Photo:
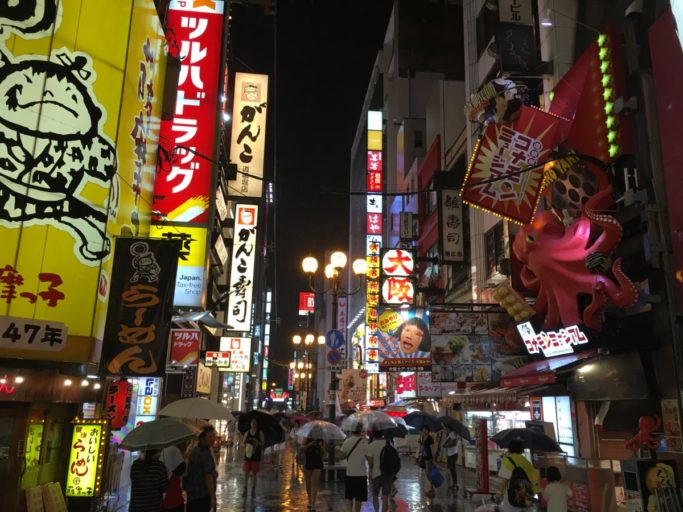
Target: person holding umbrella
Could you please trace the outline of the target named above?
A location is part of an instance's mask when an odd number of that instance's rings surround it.
[[[429,476],[432,467],[434,463],[434,440],[430,434],[430,426],[426,423],[424,423],[420,431],[418,457],[418,464],[423,470],[424,475],[429,483],[430,489],[425,494],[429,497],[433,497],[435,493],[435,489]]]
[[[523,455],[525,445],[521,439],[511,439],[508,446],[508,455],[503,457],[498,475],[502,480],[496,497],[502,500],[502,512],[518,512],[531,510],[531,501],[533,494],[539,492],[539,473]]]
[[[216,509],[216,481],[217,475],[215,461],[211,449],[215,441],[216,435],[214,427],[206,424],[200,431],[198,435],[198,444],[191,452],[187,466],[187,470],[183,480],[184,488],[187,494],[187,512],[209,512]]]
[[[166,490],[168,485],[168,479],[166,467],[159,459],[160,450],[147,450],[142,459],[138,459],[132,464],[130,472],[131,488],[131,498],[129,506],[129,512],[161,512],[163,509],[163,494]]]
[[[446,441],[443,445],[445,449],[447,458],[447,467],[451,475],[452,483],[450,487],[452,490],[457,491],[458,487],[457,482],[457,476],[456,467],[459,451],[459,439],[452,426],[448,424],[444,424],[447,431]]]
[[[257,481],[257,474],[259,472],[265,446],[265,437],[263,431],[259,428],[257,418],[251,418],[250,427],[244,434],[244,455],[243,470],[245,474],[243,497],[247,496],[249,476],[250,472],[253,476],[252,487],[252,496],[255,496],[255,489]]]
[[[320,478],[320,474],[323,467],[324,446],[322,441],[323,435],[320,427],[312,429],[301,448],[304,454],[304,475],[306,486],[306,491],[309,499],[308,510],[315,511],[315,504],[317,500],[318,486]]]

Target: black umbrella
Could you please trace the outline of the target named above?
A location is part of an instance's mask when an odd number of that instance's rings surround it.
[[[454,418],[447,416],[440,416],[439,419],[443,425],[453,430],[456,434],[460,436],[469,442],[471,439],[470,433],[467,427],[461,422]]]
[[[419,411],[415,411],[408,414],[403,418],[408,426],[412,427],[420,431],[426,424],[431,432],[437,432],[443,429],[443,426],[439,418],[430,414]]]
[[[250,428],[251,420],[256,419],[259,429],[263,431],[265,440],[265,447],[271,446],[285,441],[285,434],[277,418],[268,413],[256,410],[253,410],[239,415],[238,424],[238,430],[243,434]]]
[[[536,451],[553,452],[561,452],[563,451],[557,443],[551,438],[539,430],[527,428],[514,428],[501,431],[490,438],[502,448],[508,448],[510,443],[514,439],[521,440],[525,448]]]
[[[408,432],[405,426],[399,424],[394,427],[383,431],[385,438],[405,438]]]

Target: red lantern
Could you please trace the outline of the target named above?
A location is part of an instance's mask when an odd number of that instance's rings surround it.
[[[109,383],[107,391],[105,404],[107,417],[111,422],[111,430],[119,430],[127,424],[130,410],[133,385],[123,378]]]

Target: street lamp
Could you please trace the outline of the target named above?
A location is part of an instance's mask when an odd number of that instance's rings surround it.
[[[335,330],[340,329],[337,324],[338,302],[339,295],[346,296],[352,295],[360,291],[362,283],[362,277],[366,274],[367,264],[364,258],[355,259],[352,265],[353,272],[359,279],[358,288],[352,291],[345,290],[342,285],[342,271],[347,263],[347,255],[341,251],[336,251],[331,254],[329,263],[325,266],[324,271],[328,284],[323,291],[316,290],[314,283],[314,278],[319,266],[316,258],[309,256],[303,259],[302,264],[303,271],[309,275],[309,284],[312,291],[323,294],[330,290],[332,297],[332,322]],[[335,420],[335,400],[337,388],[337,380],[335,372],[331,372],[331,379],[328,412],[328,419],[332,424]],[[333,442],[330,442],[328,453],[328,465],[332,466],[335,462]],[[346,357],[349,357],[348,340],[346,340],[347,344]]]
[[[317,339],[319,345],[324,345],[326,338],[322,335],[318,335],[311,333],[304,334],[296,334],[292,336],[292,342],[297,347],[303,343],[304,347],[302,359],[298,359],[294,367],[299,383],[299,388],[302,398],[299,405],[303,405],[304,410],[308,409],[310,393],[312,385],[312,374],[310,371],[313,365],[310,363],[311,357],[309,350],[312,350]],[[295,350],[295,359],[297,354]]]

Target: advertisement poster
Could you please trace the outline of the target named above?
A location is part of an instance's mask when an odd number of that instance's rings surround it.
[[[172,292],[175,280],[179,246],[177,242],[164,240],[119,238],[116,242],[114,271],[117,278],[112,284],[102,355],[103,366],[109,374],[128,376],[161,376],[165,373],[169,332],[172,309]]]
[[[358,402],[366,400],[367,396],[368,372],[365,370],[342,369],[341,374],[342,372],[340,387],[340,400],[342,404],[349,401]]]
[[[0,53],[3,97],[16,103],[14,108],[3,107],[0,124],[3,140],[0,150],[0,288],[5,299],[0,302],[0,316],[60,324],[65,338],[60,351],[24,348],[3,349],[5,357],[80,362],[89,362],[104,327],[115,235],[146,236],[149,220],[166,65],[164,33],[153,1],[104,2],[77,1],[3,2],[0,19]],[[102,20],[106,20],[106,38],[102,34]]]
[[[85,423],[75,422],[70,448],[70,453],[65,492],[66,497],[94,497],[99,495],[101,471],[101,460],[104,456],[107,433],[107,420],[90,420]]]
[[[526,359],[523,355],[523,348],[518,333],[508,327],[511,321],[507,315],[496,313],[470,312],[450,312],[446,313],[434,312],[429,316],[432,345],[432,379],[436,382],[497,382],[502,374],[524,364]]]
[[[431,340],[428,322],[429,318],[421,310],[411,309],[394,310],[394,309],[380,309],[376,333],[379,350],[379,366],[381,372],[427,371],[431,370]]]
[[[170,340],[171,345],[170,352],[170,365],[185,366],[195,365],[199,362],[200,333],[200,329],[171,329]]]

